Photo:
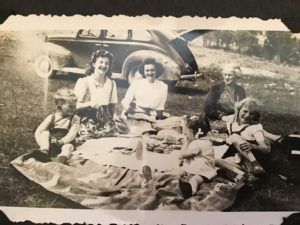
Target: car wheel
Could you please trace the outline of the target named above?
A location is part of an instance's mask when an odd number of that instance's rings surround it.
[[[139,73],[138,69],[139,69],[140,62],[138,63],[136,63],[130,66],[129,72],[127,76],[127,80],[129,85],[131,85],[135,80],[143,78],[143,76]]]
[[[57,71],[53,69],[53,64],[51,58],[47,55],[44,54],[37,57],[34,62],[34,68],[37,75],[43,78],[51,78],[55,76],[56,72]]]

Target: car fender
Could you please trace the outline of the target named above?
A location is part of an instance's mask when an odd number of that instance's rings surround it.
[[[132,53],[128,55],[123,64],[122,70],[123,78],[126,79],[129,73],[133,66],[137,66],[141,64],[145,58],[153,58],[158,62],[162,64],[164,68],[164,72],[160,77],[161,80],[178,80],[181,74],[181,71],[179,65],[173,60],[171,58],[164,54],[158,52],[146,50],[140,50],[142,51],[137,51]]]
[[[60,70],[64,67],[68,67],[74,65],[74,61],[71,52],[67,49],[59,45],[53,43],[47,42],[46,42],[37,48],[37,50],[34,54],[34,59],[39,56],[44,54],[48,56],[49,56],[52,61],[53,65],[53,68],[56,70]]]

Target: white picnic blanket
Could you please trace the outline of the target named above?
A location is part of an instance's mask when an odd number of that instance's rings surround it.
[[[142,138],[108,137],[110,138],[104,138],[87,140],[83,145],[79,146],[77,150],[73,154],[93,161],[100,165],[110,165],[120,167],[125,167],[129,169],[135,170],[139,170],[145,165],[150,166],[153,170],[164,171],[169,171],[178,168],[179,160],[180,150],[174,150],[168,154],[162,154],[154,152],[147,151],[144,143]],[[221,158],[225,152],[228,146],[215,146],[215,158]],[[126,151],[115,149],[113,148],[120,148],[122,147],[133,150]]]

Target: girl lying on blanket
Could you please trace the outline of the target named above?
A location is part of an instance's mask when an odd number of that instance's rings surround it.
[[[70,158],[72,150],[74,151],[75,138],[79,130],[80,126],[80,121],[79,116],[75,115],[76,109],[76,103],[77,99],[75,95],[72,90],[66,88],[62,88],[57,91],[54,96],[55,102],[57,109],[55,113],[48,115],[45,119],[37,128],[35,132],[35,138],[40,148],[40,149],[31,153],[27,154],[23,156],[22,160],[28,159],[32,157],[42,162],[46,162],[50,161],[50,157],[58,155],[57,157],[57,161],[64,164]]]
[[[181,155],[179,159],[180,161],[179,165],[184,172],[184,173],[193,174],[189,181],[185,181],[182,179],[179,180],[179,187],[182,193],[184,198],[188,198],[195,194],[198,190],[199,186],[203,183],[212,179],[217,175],[215,167],[215,163],[213,147],[211,140],[206,136],[210,129],[209,121],[208,121],[203,113],[198,116],[194,116],[187,118],[187,126],[190,130],[192,134],[189,134],[187,128],[184,141],[184,145],[182,149]]]
[[[184,198],[188,198],[195,194],[198,190],[199,186],[203,183],[212,179],[217,175],[215,168],[215,162],[212,143],[206,135],[210,130],[209,122],[203,114],[199,116],[192,116],[186,118],[186,122],[183,126],[181,138],[183,139],[183,143],[182,152],[179,158],[179,165],[177,169],[173,169],[170,173],[175,174],[180,176],[179,187],[181,191]],[[150,166],[144,166],[142,171],[144,176],[145,180],[148,181],[152,178]],[[192,176],[187,182],[182,179],[187,174],[191,174]]]

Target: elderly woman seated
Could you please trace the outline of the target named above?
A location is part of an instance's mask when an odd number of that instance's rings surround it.
[[[215,132],[220,133],[228,133],[227,124],[229,122],[233,122],[234,116],[234,108],[236,103],[246,98],[246,93],[244,88],[236,83],[239,77],[242,73],[240,66],[234,63],[229,63],[222,66],[223,81],[222,82],[212,86],[205,100],[204,105],[204,110],[210,122],[211,129]],[[268,132],[264,130],[265,137],[272,141],[276,141],[280,140],[283,136],[273,134]]]
[[[246,94],[244,88],[236,83],[238,77],[241,73],[241,69],[238,65],[234,64],[226,64],[222,66],[223,82],[212,86],[206,98],[204,108],[206,114],[210,122],[211,129],[223,133],[227,131],[226,122],[230,122],[233,121],[234,111],[234,107],[235,103],[245,98]]]

